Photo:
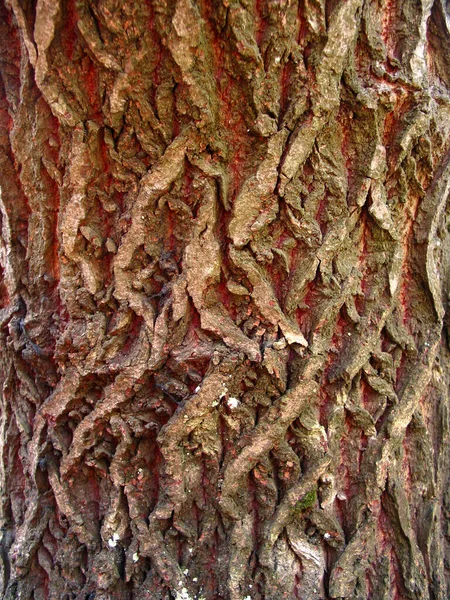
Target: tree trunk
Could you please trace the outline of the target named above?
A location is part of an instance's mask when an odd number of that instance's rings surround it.
[[[444,600],[449,597],[449,402],[450,356],[447,312],[450,275],[450,15],[445,0],[7,0],[0,3],[1,74],[0,91],[1,236],[0,333],[1,594],[4,599],[279,600],[283,599]]]

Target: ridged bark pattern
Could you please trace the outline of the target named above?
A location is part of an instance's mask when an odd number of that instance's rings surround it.
[[[283,599],[444,600],[449,597],[449,402],[450,356],[447,314],[450,276],[450,43],[448,3],[443,0],[3,0],[0,7],[0,266],[0,374],[1,394],[0,447],[1,594],[7,600],[279,600]]]

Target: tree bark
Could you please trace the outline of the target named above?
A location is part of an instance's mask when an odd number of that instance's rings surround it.
[[[449,597],[449,397],[450,359],[448,319],[450,228],[450,15],[445,0],[122,0],[6,0],[0,3],[0,133],[1,197],[0,280],[1,398],[0,447],[1,595],[6,599],[279,600],[283,599],[444,600]]]

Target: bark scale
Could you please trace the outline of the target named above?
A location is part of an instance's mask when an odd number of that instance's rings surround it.
[[[7,0],[0,5],[1,310],[0,555],[2,596],[7,599],[312,600],[327,598],[445,600],[449,592],[449,398],[450,354],[448,338],[450,135],[450,18],[445,0],[257,0],[178,0],[170,1]]]

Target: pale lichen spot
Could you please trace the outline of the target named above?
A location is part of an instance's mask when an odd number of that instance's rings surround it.
[[[117,543],[120,539],[120,536],[116,533],[114,533],[112,537],[108,540],[108,545],[112,548],[116,547]]]
[[[176,592],[176,600],[193,600],[191,596],[189,594],[187,588],[183,587],[181,590]]]
[[[229,408],[233,410],[239,406],[240,402],[237,398],[233,397],[229,397],[227,401],[227,406],[228,404]]]

